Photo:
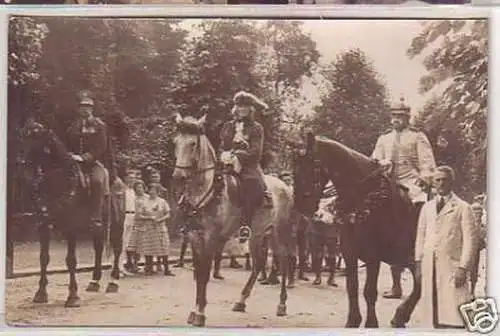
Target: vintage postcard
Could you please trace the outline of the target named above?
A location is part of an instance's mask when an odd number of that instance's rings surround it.
[[[499,320],[495,301],[487,298],[486,284],[487,214],[488,19],[331,19],[315,20],[123,18],[36,16],[11,16],[9,20],[8,70],[7,249],[7,278],[5,282],[5,322],[12,327],[60,326],[282,328],[406,327],[412,329],[464,328],[483,332],[494,328]]]

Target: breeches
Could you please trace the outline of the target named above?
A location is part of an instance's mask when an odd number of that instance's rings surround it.
[[[91,168],[90,175],[90,187],[91,191],[90,196],[90,206],[91,218],[93,221],[97,221],[102,222],[103,218],[104,196],[109,193],[109,186],[107,185],[109,178],[107,172],[104,167],[97,163]]]

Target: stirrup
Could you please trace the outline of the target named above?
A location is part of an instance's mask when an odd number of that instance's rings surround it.
[[[251,228],[249,226],[245,225],[243,226],[241,226],[238,233],[238,239],[246,241],[246,240],[250,239],[252,232]]]

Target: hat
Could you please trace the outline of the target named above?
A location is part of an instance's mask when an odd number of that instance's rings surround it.
[[[396,115],[405,115],[409,117],[410,116],[410,112],[411,110],[409,106],[405,105],[405,101],[403,97],[401,97],[399,103],[395,104],[391,107],[391,114]]]
[[[474,202],[471,206],[472,210],[483,210],[483,208],[480,203],[476,202]]]
[[[243,91],[238,91],[233,98],[233,101],[235,105],[244,105],[253,106],[258,109],[262,109],[265,110],[269,108],[268,105],[254,95],[250,93]]]
[[[82,105],[94,106],[94,102],[92,98],[88,97],[81,97],[80,102],[79,104]]]

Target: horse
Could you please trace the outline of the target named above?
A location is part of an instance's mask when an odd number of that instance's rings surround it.
[[[185,224],[193,255],[194,277],[196,284],[196,295],[195,306],[189,315],[187,323],[201,328],[206,322],[205,310],[207,303],[207,284],[209,280],[212,262],[221,244],[234,235],[240,224],[241,212],[241,198],[244,191],[239,189],[239,181],[231,169],[222,169],[214,149],[205,133],[206,114],[198,119],[189,116],[183,117],[176,113],[177,134],[173,140],[176,160],[173,179],[182,185],[184,190],[180,200],[182,211],[190,218]],[[260,208],[256,212],[251,225],[253,233],[249,241],[249,247],[252,260],[252,268],[251,273],[241,293],[241,297],[234,305],[232,310],[236,312],[244,312],[248,298],[267,257],[263,252],[263,241],[267,235],[271,238],[273,249],[280,257],[280,264],[283,277],[286,278],[289,264],[288,257],[293,247],[289,215],[293,205],[293,194],[282,181],[277,178],[265,175],[265,181],[273,199],[273,207]],[[279,301],[276,316],[285,316],[287,296],[285,281],[282,281]]]
[[[378,322],[376,314],[377,286],[381,262],[408,268],[412,274],[413,282],[412,292],[398,307],[391,322],[392,327],[404,327],[409,320],[421,295],[421,284],[414,260],[414,248],[418,215],[405,189],[388,177],[377,162],[333,140],[308,133],[305,150],[296,157],[294,173],[295,187],[295,203],[298,210],[307,218],[311,218],[318,207],[319,200],[328,181],[332,182],[338,193],[337,212],[343,222],[339,229],[341,250],[346,266],[346,283],[349,305],[349,311],[345,328],[358,328],[362,321],[359,305],[358,292],[358,260],[365,262],[367,275],[364,290],[364,297],[367,304],[367,315],[364,327],[378,328]],[[367,206],[371,209],[369,213],[354,216],[355,211]]]
[[[71,308],[80,306],[76,276],[76,270],[77,264],[76,251],[77,232],[81,225],[90,222],[89,212],[87,207],[89,194],[87,189],[82,182],[82,175],[79,165],[72,160],[66,147],[53,130],[36,121],[29,120],[22,131],[22,155],[25,167],[29,166],[37,171],[31,179],[33,186],[33,195],[36,205],[40,247],[40,274],[39,287],[33,299],[33,303],[48,303],[47,283],[47,269],[50,258],[49,254],[51,230],[53,227],[63,234],[67,241],[66,263],[70,275],[69,294],[64,307]],[[104,211],[107,224],[100,229],[91,230],[95,255],[95,261],[92,279],[85,291],[96,292],[100,289],[99,282],[102,276],[102,258],[105,242],[107,248],[112,244],[114,255],[114,262],[110,281],[106,289],[107,293],[117,293],[119,288],[118,283],[120,275],[118,263],[122,247],[121,237],[122,231],[123,215],[117,203],[116,197],[111,192],[111,197],[105,202]]]

